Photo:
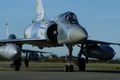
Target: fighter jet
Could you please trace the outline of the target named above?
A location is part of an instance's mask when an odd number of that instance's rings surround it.
[[[96,58],[102,60],[109,60],[113,58],[115,54],[115,52],[113,48],[109,45],[120,45],[119,43],[113,43],[101,41],[93,40],[88,39],[89,37],[87,32],[85,28],[81,26],[77,19],[77,18],[76,14],[70,11],[66,12],[63,13],[59,15],[52,19],[48,19],[45,17],[43,5],[41,0],[36,0],[36,18],[34,22],[25,28],[24,33],[24,38],[22,39],[17,39],[13,37],[10,38],[5,40],[0,40],[0,54],[5,57],[9,59],[13,60],[13,65],[15,70],[18,71],[20,70],[21,62],[21,56],[22,48],[24,44],[28,44],[34,46],[35,46],[41,49],[48,47],[48,48],[57,47],[62,47],[67,46],[69,52],[68,52],[66,56],[66,60],[65,71],[68,72],[73,72],[74,70],[74,66],[72,60],[72,55],[73,47],[76,45],[80,47],[80,51],[78,53],[78,66],[80,71],[85,71],[86,67],[86,62],[90,56],[90,58]],[[83,54],[85,57],[84,59],[82,56]]]
[[[28,68],[29,66],[29,62],[32,61],[37,61],[41,59],[42,61],[44,57],[45,58],[46,53],[48,55],[52,55],[54,54],[50,52],[40,51],[33,50],[27,49],[22,49],[21,52],[21,60],[24,61],[25,66]],[[6,35],[8,39],[15,39],[18,37],[14,34],[10,34],[9,31],[9,26],[8,19],[5,20],[7,20],[5,24],[6,28]],[[11,67],[13,67],[13,64],[11,64]],[[1,50],[2,50],[2,49],[1,48]]]

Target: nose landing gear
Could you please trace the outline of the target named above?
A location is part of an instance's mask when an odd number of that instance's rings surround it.
[[[68,55],[66,56],[67,64],[65,66],[65,71],[68,72],[73,72],[74,70],[74,66],[72,62],[72,55],[73,47],[71,45],[67,45],[67,47],[69,51]],[[78,55],[78,65],[79,71],[85,71],[86,69],[86,59],[81,57],[83,53],[84,45],[81,45],[81,47],[80,51]]]

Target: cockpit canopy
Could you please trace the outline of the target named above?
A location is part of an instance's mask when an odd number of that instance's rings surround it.
[[[61,18],[67,22],[71,24],[79,24],[77,18],[77,16],[72,12],[67,12],[63,14],[59,17]]]

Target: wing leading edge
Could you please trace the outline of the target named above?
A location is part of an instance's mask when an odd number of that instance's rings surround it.
[[[97,44],[110,45],[119,45],[120,47],[120,43],[115,43],[102,41],[94,40],[87,39],[89,40],[85,41],[85,44]]]
[[[22,49],[23,54],[24,53],[28,52],[26,53],[38,53],[49,54],[53,54],[49,52],[40,51],[30,50],[26,49]]]
[[[40,47],[56,47],[63,46],[63,44],[59,44],[52,41],[45,40],[35,39],[15,39],[11,40],[9,39],[5,39],[7,40],[2,40],[0,41],[0,45],[7,44],[7,43],[11,43],[21,45],[27,44]],[[120,43],[114,43],[101,41],[95,40],[91,40],[89,39],[83,42],[79,42],[75,44],[97,44],[110,45],[119,45],[120,47]]]
[[[34,39],[11,39],[13,40],[5,39],[7,40],[2,40],[0,41],[0,45],[7,44],[7,43],[11,43],[20,45],[29,44],[34,46],[43,47],[50,47],[63,46],[61,45],[60,45],[54,42],[46,40]]]

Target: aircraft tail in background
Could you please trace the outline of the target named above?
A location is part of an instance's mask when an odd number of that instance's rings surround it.
[[[8,29],[9,26],[8,19],[7,19],[5,24],[6,28],[6,36],[8,39],[9,35],[9,27]]]

